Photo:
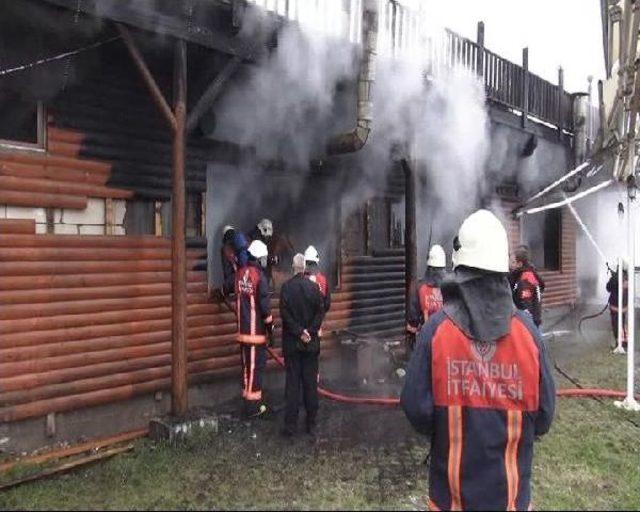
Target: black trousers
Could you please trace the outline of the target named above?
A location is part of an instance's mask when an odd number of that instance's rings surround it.
[[[617,347],[618,333],[618,312],[616,311],[610,310],[611,322],[614,339],[614,348]],[[627,314],[623,309],[622,320],[623,329],[622,336],[622,346],[626,351],[627,345]]]
[[[285,354],[286,379],[285,392],[286,407],[285,414],[285,427],[294,431],[297,425],[299,406],[302,397],[306,411],[306,418],[307,424],[315,424],[318,408],[318,365],[319,353],[292,351]]]

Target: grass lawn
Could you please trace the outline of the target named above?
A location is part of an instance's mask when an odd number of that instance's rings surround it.
[[[0,494],[0,509],[401,509],[408,510],[425,508],[427,486],[426,467],[423,463],[427,450],[426,442],[411,431],[399,410],[365,407],[352,407],[324,402],[318,438],[315,442],[303,435],[292,441],[282,440],[278,435],[281,418],[249,424],[230,421],[220,433],[193,439],[180,449],[155,445],[146,440],[138,442],[134,452],[65,475],[26,485]],[[637,509],[640,505],[640,427],[640,415],[625,414],[614,408],[610,401],[599,403],[591,399],[565,399],[559,399],[557,417],[550,434],[536,445],[533,494],[536,509]],[[554,355],[565,370],[586,386],[612,386],[623,389],[625,360],[608,355],[603,345],[594,344],[579,357],[552,342]],[[558,387],[574,387],[558,374]]]

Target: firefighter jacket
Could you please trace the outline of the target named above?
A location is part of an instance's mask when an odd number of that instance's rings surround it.
[[[308,279],[302,274],[298,274],[282,285],[280,296],[280,312],[283,324],[283,330],[282,337],[285,356],[296,351],[309,352],[320,352],[320,340],[319,333],[325,313],[324,304],[324,298],[321,293],[319,287]],[[304,330],[307,330],[311,337],[311,342],[303,343],[300,337]]]
[[[512,287],[513,299],[514,303],[518,309],[528,311],[532,317],[536,326],[540,326],[542,319],[542,294],[545,288],[545,283],[536,270],[532,265],[527,265],[519,269],[513,271],[510,275],[510,282]]]
[[[247,265],[238,269],[236,273],[235,284],[237,315],[238,326],[237,341],[241,343],[259,345],[267,342],[267,330],[272,327],[273,319],[270,309],[270,295],[267,280],[263,271],[256,261],[250,261]]]
[[[309,280],[317,284],[323,297],[323,301],[325,313],[328,312],[331,306],[331,294],[326,276],[320,271],[318,265],[310,265],[307,270],[305,274]]]
[[[401,403],[408,418],[415,429],[431,438],[431,458],[429,484],[430,508],[434,510],[528,510],[531,504],[530,486],[534,438],[549,431],[555,408],[555,386],[545,348],[539,332],[528,315],[514,309],[507,279],[499,274],[464,269],[456,271],[456,280],[443,284],[444,308],[430,319],[421,330],[407,372]]]
[[[440,287],[444,274],[444,270],[427,267],[424,278],[418,282],[415,290],[412,294],[408,314],[407,333],[416,334],[429,317],[442,309],[443,302]]]

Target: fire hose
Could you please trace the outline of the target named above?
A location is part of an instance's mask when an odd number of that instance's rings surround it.
[[[349,396],[334,392],[324,388],[319,385],[318,390],[319,395],[331,400],[343,403],[367,405],[396,406],[400,404],[400,399],[392,397],[363,397]],[[565,388],[556,391],[556,396],[561,397],[588,398],[594,397],[613,398],[619,398],[624,399],[627,392],[607,389],[593,388]],[[267,346],[267,351],[280,367],[285,368],[284,359],[275,352],[271,347]],[[235,311],[225,296],[224,302],[230,310]],[[637,398],[640,399],[640,394]]]
[[[344,403],[371,405],[398,406],[400,402],[400,398],[386,397],[359,397],[349,396],[333,392],[319,386],[318,393],[328,399]],[[626,398],[626,392],[614,390],[594,388],[565,388],[557,390],[556,396],[561,397],[573,397],[578,398],[583,397]],[[284,360],[271,347],[266,347],[272,358],[282,367],[284,367]]]
[[[584,321],[596,318],[600,316],[605,313],[609,306],[609,304],[606,304],[603,308],[603,309],[594,314],[582,317],[578,323],[578,330],[581,335],[584,336],[583,332],[582,331],[582,325]]]

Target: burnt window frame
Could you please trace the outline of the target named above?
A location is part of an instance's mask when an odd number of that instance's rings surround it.
[[[37,141],[36,143],[10,139],[0,139],[0,151],[18,151],[41,152],[46,152],[47,146],[47,131],[46,108],[43,101],[37,99],[36,104],[36,125]]]

